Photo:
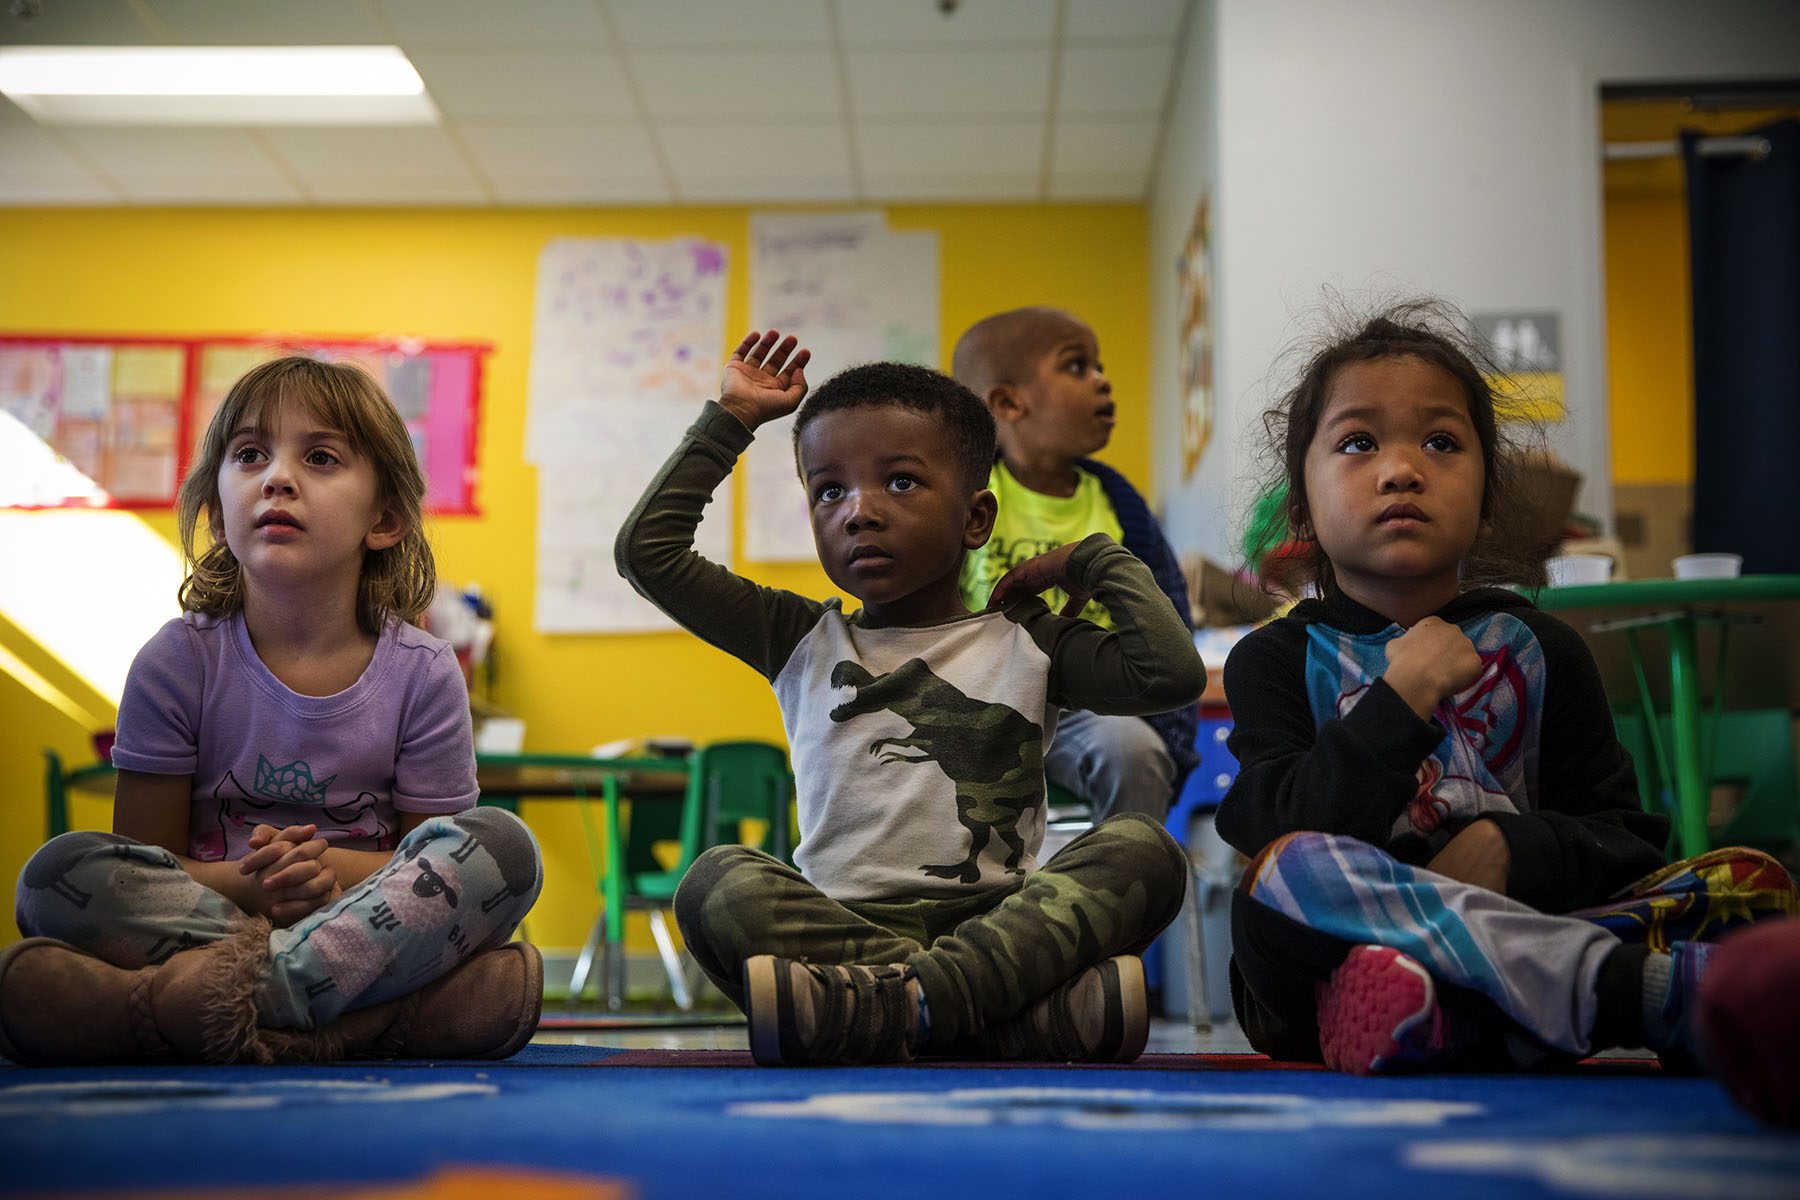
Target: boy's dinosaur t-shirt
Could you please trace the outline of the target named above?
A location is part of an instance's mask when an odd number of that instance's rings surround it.
[[[691,631],[757,669],[774,687],[792,758],[802,836],[794,858],[805,878],[835,900],[878,900],[950,897],[996,888],[1033,869],[1043,833],[1043,752],[1062,709],[1136,715],[1193,703],[1204,684],[1204,672],[1186,627],[1142,562],[1106,536],[1085,536],[1069,559],[1069,578],[1120,617],[1113,631],[1051,612],[1035,598],[930,625],[867,627],[862,613],[754,583],[693,552],[693,537],[706,504],[751,440],[750,431],[718,405],[710,402],[619,532],[616,561],[629,583]]]
[[[438,814],[463,811],[477,802],[471,721],[464,681],[449,644],[398,620],[388,622],[362,675],[349,688],[328,697],[304,696],[286,687],[258,657],[240,614],[217,618],[190,612],[165,624],[135,657],[122,695],[112,760],[122,770],[193,777],[187,856],[203,861],[235,860],[245,854],[255,825],[317,824],[319,837],[348,849],[392,850],[399,840],[399,812]]]
[[[999,501],[994,533],[984,546],[965,554],[960,583],[965,603],[974,611],[982,611],[999,579],[1019,563],[1067,544],[1077,543],[1093,533],[1103,533],[1116,542],[1125,540],[1121,524],[1096,475],[1079,468],[1076,494],[1065,498],[1038,493],[1019,482],[1001,461],[996,460],[988,485]],[[1091,600],[1078,615],[1107,629],[1113,628],[1111,617],[1100,603]],[[1052,612],[1060,612],[1068,596],[1057,588],[1041,593]]]

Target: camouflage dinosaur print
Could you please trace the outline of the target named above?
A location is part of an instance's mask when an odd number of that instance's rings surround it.
[[[913,725],[910,738],[876,738],[868,749],[884,763],[935,763],[955,787],[958,820],[970,833],[970,849],[959,863],[923,865],[923,874],[972,884],[980,880],[979,854],[993,836],[1009,849],[1004,865],[1009,872],[1022,875],[1025,849],[1018,827],[1021,815],[1044,802],[1043,728],[1007,705],[976,700],[934,674],[922,659],[915,658],[879,677],[851,659],[837,663],[829,679],[833,688],[854,687],[857,695],[830,711],[831,720],[841,723],[873,712],[890,711]]]

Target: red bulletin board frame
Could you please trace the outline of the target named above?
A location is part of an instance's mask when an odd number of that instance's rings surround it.
[[[185,356],[182,391],[177,403],[176,488],[189,470],[198,430],[195,426],[206,351],[214,347],[263,347],[275,353],[321,354],[329,358],[392,353],[416,358],[434,354],[466,355],[469,361],[467,386],[458,400],[464,410],[464,443],[459,464],[460,484],[453,502],[433,502],[428,491],[426,511],[435,516],[479,516],[481,511],[474,499],[479,476],[480,421],[487,359],[495,347],[489,342],[271,333],[253,335],[182,336],[29,333],[0,335],[0,348],[56,348],[62,346],[115,346],[181,349]],[[103,503],[73,498],[59,505],[11,506],[15,508],[70,508],[101,507],[140,511],[168,510],[176,504],[173,490],[166,498],[110,499]]]

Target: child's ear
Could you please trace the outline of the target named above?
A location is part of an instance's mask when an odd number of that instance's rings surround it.
[[[1001,382],[995,384],[989,389],[984,398],[989,411],[997,422],[1015,421],[1026,414],[1027,408],[1024,397],[1018,388],[1010,383]]]
[[[963,543],[966,550],[978,549],[986,544],[992,535],[997,517],[997,499],[992,491],[983,489],[972,496],[965,523]]]
[[[376,522],[365,536],[365,546],[368,550],[377,551],[386,549],[398,543],[406,535],[407,527],[401,515],[390,509],[383,509]]]

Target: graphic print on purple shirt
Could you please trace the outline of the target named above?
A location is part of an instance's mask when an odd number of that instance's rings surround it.
[[[1489,811],[1524,812],[1534,809],[1543,684],[1542,647],[1524,624],[1506,612],[1477,615],[1459,626],[1477,650],[1484,668],[1475,683],[1439,705],[1433,717],[1448,730],[1445,737],[1418,769],[1419,787],[1413,801],[1392,828],[1395,835],[1412,832],[1429,837],[1448,823],[1463,823]],[[1351,634],[1319,623],[1308,626],[1306,679],[1309,702],[1316,725],[1348,713],[1386,670],[1386,643],[1403,632],[1397,624],[1374,634]]]
[[[191,857],[208,862],[223,858],[233,829],[245,835],[259,823],[281,828],[295,824],[317,824],[319,836],[331,841],[347,838],[374,838],[377,850],[391,851],[398,843],[397,830],[384,823],[377,809],[378,798],[373,792],[360,792],[348,804],[332,805],[326,797],[336,774],[314,783],[310,766],[299,759],[278,768],[259,752],[254,776],[255,792],[245,789],[230,770],[213,793],[218,805],[218,829],[197,835],[190,849]]]

